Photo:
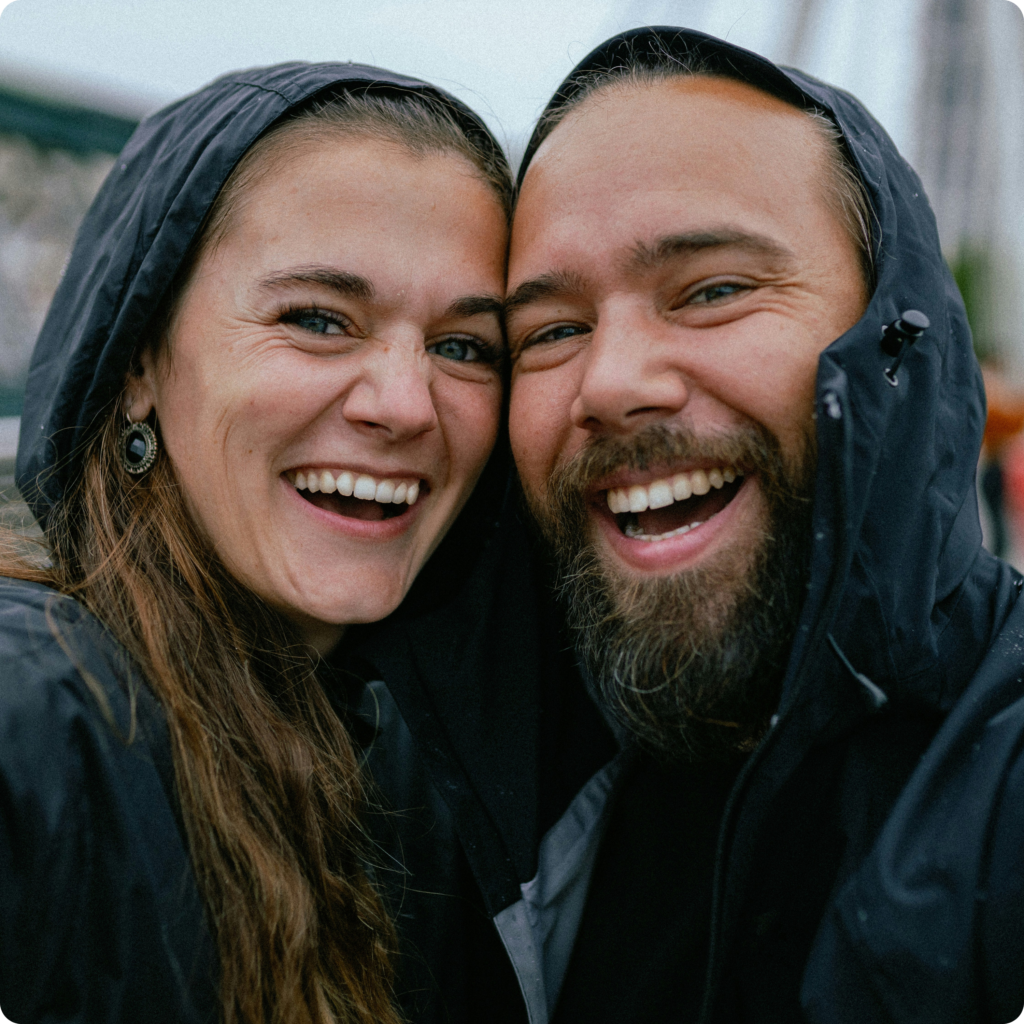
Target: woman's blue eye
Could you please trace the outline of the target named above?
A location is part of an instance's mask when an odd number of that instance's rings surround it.
[[[281,318],[282,322],[293,325],[303,331],[314,334],[327,335],[342,335],[352,326],[350,321],[339,315],[313,307],[307,307],[286,311]]]
[[[448,338],[429,347],[428,352],[439,355],[444,358],[456,361],[477,361],[481,358],[478,349],[468,340],[460,338]]]
[[[317,334],[340,334],[344,332],[342,326],[333,320],[321,316],[311,315],[305,315],[296,318],[293,322],[302,329]]]

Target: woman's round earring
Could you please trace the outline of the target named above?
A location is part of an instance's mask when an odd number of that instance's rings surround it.
[[[122,465],[129,474],[139,475],[150,469],[156,459],[158,447],[157,438],[154,431],[147,423],[141,421],[136,423],[129,423],[120,436],[120,450]]]

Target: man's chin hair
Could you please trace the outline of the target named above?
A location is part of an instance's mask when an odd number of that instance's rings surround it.
[[[724,446],[722,464],[755,464],[768,510],[760,539],[752,551],[724,551],[697,568],[662,577],[632,574],[603,558],[592,541],[583,493],[587,483],[607,473],[616,454],[634,469],[666,457],[672,450],[683,458],[708,444],[658,426],[632,438],[637,454],[631,458],[618,440],[604,453],[600,441],[554,476],[547,501],[527,500],[556,561],[560,594],[579,657],[603,706],[639,744],[664,761],[733,760],[752,750],[764,733],[779,701],[781,684],[806,587],[814,459],[810,441],[795,467],[786,468],[774,436],[755,428]]]
[[[592,559],[588,566],[580,562],[562,577],[561,590],[577,651],[603,706],[643,746],[662,759],[698,761],[731,759],[752,750],[763,734],[777,706],[803,585],[803,574],[786,587],[787,561],[772,557],[774,544],[768,541],[754,564],[730,565],[725,559],[668,577],[628,578]],[[771,586],[772,577],[784,585]]]

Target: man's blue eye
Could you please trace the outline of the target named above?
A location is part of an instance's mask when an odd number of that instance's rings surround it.
[[[454,361],[477,361],[480,357],[478,350],[467,340],[459,338],[448,338],[429,347],[428,351]]]
[[[557,341],[564,340],[585,332],[585,328],[574,324],[563,324],[552,328],[538,335],[535,340],[538,343]]]
[[[725,298],[742,291],[746,290],[744,286],[737,284],[726,283],[705,288],[694,294],[689,301],[692,304],[697,304],[713,302],[718,299]]]

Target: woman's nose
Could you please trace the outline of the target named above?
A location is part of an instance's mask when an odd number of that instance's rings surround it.
[[[633,310],[628,309],[600,320],[592,333],[578,393],[572,404],[570,416],[575,426],[595,432],[627,433],[635,431],[651,422],[669,418],[679,413],[688,401],[689,393],[685,377],[673,357],[669,340],[661,337],[661,326]]]
[[[438,421],[431,388],[432,368],[421,334],[414,338],[397,338],[379,341],[367,354],[360,378],[345,398],[342,410],[348,422],[387,434],[390,440],[408,440],[436,428]]]

